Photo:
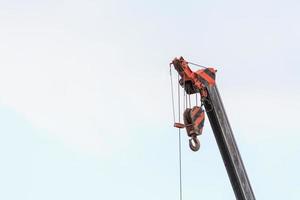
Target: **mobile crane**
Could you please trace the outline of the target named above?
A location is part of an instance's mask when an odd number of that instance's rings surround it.
[[[201,106],[195,106],[192,108],[186,108],[183,114],[184,123],[179,123],[181,122],[174,123],[174,127],[181,129],[185,127],[189,138],[190,136],[189,145],[192,151],[197,151],[200,147],[200,143],[197,136],[201,135],[204,124],[204,116],[205,111],[208,117],[216,140],[234,192],[235,196],[237,200],[256,200],[252,189],[240,154],[231,128],[215,81],[216,71],[214,68],[209,68],[200,66],[204,68],[195,72],[190,69],[189,64],[183,57],[176,58],[171,62],[170,67],[173,65],[179,76],[179,83],[188,95],[200,93],[201,99]],[[205,110],[201,109],[203,104]]]

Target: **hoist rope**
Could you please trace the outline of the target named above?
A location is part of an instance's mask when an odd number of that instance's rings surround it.
[[[206,67],[192,62],[188,62],[186,63],[190,64],[203,68],[208,68]]]
[[[184,110],[188,107],[187,106],[186,101],[187,103],[186,98],[186,92],[184,92],[183,95],[183,99],[184,103],[183,104],[184,108],[183,106]]]
[[[172,103],[173,118],[173,123],[175,123],[175,109],[174,98],[173,85],[172,72],[171,67],[171,63],[170,66],[170,74],[171,88]]]
[[[182,200],[182,170],[181,153],[181,130],[179,127],[178,132],[178,138],[179,142],[177,143],[179,143],[178,147],[179,153],[179,179],[180,195],[180,200]],[[179,78],[180,78],[178,73],[178,112],[179,124],[181,120],[180,119],[180,109],[181,111],[180,104],[180,91]]]
[[[178,140],[179,146],[178,144],[179,156],[179,180],[180,196],[180,200],[182,200],[182,168],[181,149],[181,130],[179,127],[178,136]],[[172,73],[171,64],[170,65],[170,76],[171,88],[172,102],[173,118],[174,124],[175,122],[175,111],[174,94]],[[180,102],[180,94],[179,77],[179,73],[178,76],[178,108],[179,124],[181,120],[180,117],[180,109],[181,111]],[[184,102],[185,104],[185,101]]]

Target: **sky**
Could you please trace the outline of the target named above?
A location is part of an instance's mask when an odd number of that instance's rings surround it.
[[[169,63],[175,57],[182,56],[190,61],[217,68],[217,84],[253,189],[257,199],[279,199],[298,200],[300,196],[299,118],[300,104],[300,56],[299,1],[207,1],[139,1],[135,0],[119,1],[76,1],[0,0],[0,199],[11,200],[67,200],[94,200],[141,199],[148,200],[179,199],[178,132],[173,126],[169,72]],[[182,162],[183,200],[201,199],[228,200],[235,198],[208,120],[206,120],[201,140],[201,149],[195,153],[188,148],[188,136],[182,131]]]

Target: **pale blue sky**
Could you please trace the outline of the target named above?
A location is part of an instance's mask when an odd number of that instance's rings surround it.
[[[37,1],[33,0],[25,1],[0,1],[0,199],[7,200],[72,200],[106,200],[127,199],[162,200],[179,198],[178,177],[178,144],[177,131],[172,126],[172,119],[168,64],[176,56],[183,56],[191,61],[218,68],[217,83],[242,156],[257,199],[278,199],[298,200],[300,196],[299,122],[300,100],[299,56],[300,48],[300,3],[296,1],[179,1]],[[228,200],[235,198],[209,124],[207,120],[201,139],[202,149],[196,153],[191,152],[186,144],[188,139],[183,132],[183,200],[203,199]]]

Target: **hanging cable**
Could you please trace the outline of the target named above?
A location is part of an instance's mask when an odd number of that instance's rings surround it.
[[[185,111],[187,107],[187,94],[184,88],[183,93],[183,107],[184,105],[183,110]],[[183,78],[183,88],[187,87],[186,86],[186,83],[184,77]]]
[[[170,74],[171,88],[172,103],[173,118],[173,123],[175,123],[175,109],[174,98],[173,83],[172,72],[171,67],[171,63],[170,66]]]
[[[182,163],[181,140],[181,130],[179,127],[178,132],[178,140],[179,162],[179,184],[180,194],[179,199],[182,200]],[[170,76],[171,88],[172,102],[173,118],[174,124],[175,122],[175,107],[174,94],[174,90],[172,74],[171,63],[170,65]],[[181,109],[180,102],[181,104],[180,97],[180,89],[179,80],[180,78],[178,73],[178,120],[179,124],[181,120],[180,113]],[[187,107],[187,95],[185,92],[183,98],[184,107]]]
[[[206,67],[192,62],[188,62],[186,63],[190,64],[203,68],[208,68]]]
[[[178,131],[179,147],[178,145],[179,155],[179,179],[180,195],[180,200],[182,200],[182,170],[181,153],[181,130],[179,127]],[[178,116],[179,120],[179,124],[181,120],[180,115],[180,109],[181,111],[180,102],[180,91],[179,78],[180,78],[178,73],[178,111],[179,115]]]

